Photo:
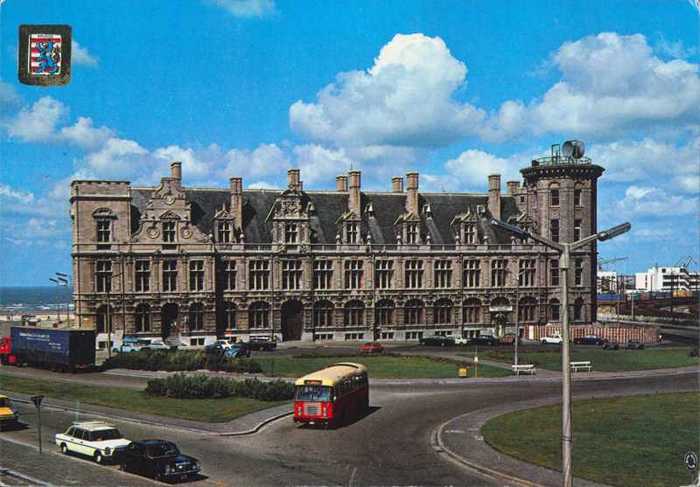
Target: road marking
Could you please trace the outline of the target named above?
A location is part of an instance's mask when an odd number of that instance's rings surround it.
[[[465,434],[465,431],[461,430],[445,430],[445,433],[460,434]]]

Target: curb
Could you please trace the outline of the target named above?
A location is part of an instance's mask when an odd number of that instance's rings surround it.
[[[45,487],[53,487],[53,484],[48,483],[35,478],[17,471],[4,467],[0,465],[0,474],[7,475],[31,483],[29,484]]]
[[[516,477],[490,468],[470,461],[447,448],[442,441],[442,434],[443,428],[456,418],[452,418],[443,423],[435,430],[431,433],[431,445],[436,453],[445,457],[461,466],[478,472],[494,480],[510,482],[523,487],[545,487],[544,485]]]
[[[47,404],[42,406],[44,408],[66,412],[76,412],[96,417],[126,422],[130,422],[159,427],[166,429],[183,431],[212,436],[230,437],[251,435],[258,432],[265,426],[270,423],[294,413],[291,410],[265,419],[261,421],[251,429],[241,431],[225,432],[217,432],[204,429],[185,427],[157,421],[114,415],[108,415],[88,409],[78,409],[65,406],[59,406]],[[31,405],[32,401],[21,398],[9,396],[13,402],[21,403]]]

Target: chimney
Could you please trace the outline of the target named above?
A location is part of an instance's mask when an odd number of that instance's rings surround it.
[[[234,225],[238,228],[242,230],[242,208],[243,204],[242,177],[232,177],[230,180],[230,209],[232,214],[234,215],[235,221]]]
[[[392,180],[392,192],[395,193],[402,193],[403,191],[403,178],[401,177],[393,177]]]
[[[406,174],[407,186],[407,193],[406,200],[405,209],[407,213],[419,214],[418,199],[419,178],[419,174],[416,172],[411,172]]]
[[[497,219],[501,219],[500,185],[501,187],[500,175],[496,174],[497,175],[488,175],[488,209],[492,216]]]
[[[361,217],[361,173],[357,170],[353,170],[349,172],[349,211],[353,212],[357,217]]]
[[[336,191],[341,192],[347,192],[348,190],[348,185],[347,176],[341,175],[336,177]]]
[[[517,181],[509,181],[505,184],[507,184],[508,192],[509,195],[515,195],[519,190],[519,182]]]
[[[171,178],[179,180],[183,179],[182,178],[182,163],[178,161],[176,161],[171,163]]]
[[[300,191],[300,169],[288,169],[288,188],[293,191]]]

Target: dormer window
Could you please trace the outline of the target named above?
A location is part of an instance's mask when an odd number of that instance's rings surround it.
[[[285,223],[285,243],[289,244],[293,244],[298,242],[298,223]]]
[[[418,224],[414,223],[408,223],[406,231],[406,244],[417,244],[419,240]]]
[[[227,243],[231,242],[231,222],[227,221],[219,221],[217,228],[217,238],[218,242],[223,243]]]
[[[346,223],[346,242],[350,244],[354,244],[358,243],[359,237],[358,223]]]
[[[111,224],[110,220],[105,219],[101,219],[96,221],[97,233],[97,243],[107,243],[111,241]]]
[[[172,221],[166,221],[162,223],[163,227],[163,242],[175,242],[176,232],[176,222]]]
[[[467,244],[475,244],[477,239],[476,225],[473,223],[466,223],[464,227],[464,237],[465,235],[464,242]]]

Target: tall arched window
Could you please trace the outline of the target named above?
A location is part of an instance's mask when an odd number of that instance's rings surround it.
[[[574,317],[574,321],[582,321],[585,319],[584,312],[584,302],[583,298],[580,297],[575,300],[573,309]]]
[[[150,305],[143,303],[136,306],[135,313],[135,330],[137,333],[146,332],[150,332]]]
[[[326,300],[322,300],[315,303],[313,307],[313,322],[315,327],[329,327],[333,326],[333,314],[334,306],[330,301]]]
[[[535,322],[537,303],[535,298],[529,297],[525,297],[520,300],[519,305],[519,314],[518,316],[519,322]]]
[[[435,324],[450,324],[452,321],[452,302],[448,299],[440,299],[435,302],[434,306],[433,315],[433,320]]]
[[[190,331],[199,331],[203,329],[203,307],[202,303],[194,303],[190,305],[189,314],[189,325]]]
[[[223,326],[225,330],[232,330],[236,329],[236,307],[235,303],[231,302],[223,302]]]
[[[347,327],[357,327],[364,326],[365,307],[363,302],[358,300],[353,300],[346,303],[344,309],[344,325]]]
[[[560,303],[558,299],[555,298],[550,300],[550,320],[555,322],[560,320]]]
[[[98,307],[96,314],[96,333],[107,333],[108,329],[109,330],[114,333],[114,329],[110,325],[113,321],[114,308],[110,304],[109,306],[105,304]]]
[[[251,329],[256,328],[265,328],[269,327],[270,313],[270,305],[265,302],[260,301],[251,303],[249,310],[249,326]]]
[[[424,305],[422,301],[416,299],[412,299],[407,301],[404,308],[404,325],[415,325],[424,323]]]
[[[393,324],[394,301],[384,299],[377,302],[375,306],[375,321],[377,325],[382,326],[389,326]]]
[[[474,298],[469,298],[464,301],[463,308],[463,323],[468,324],[475,324],[481,322],[481,303],[478,299]]]
[[[555,183],[553,183],[550,187],[550,206],[555,206],[555,207],[560,205],[559,190],[559,185]]]

